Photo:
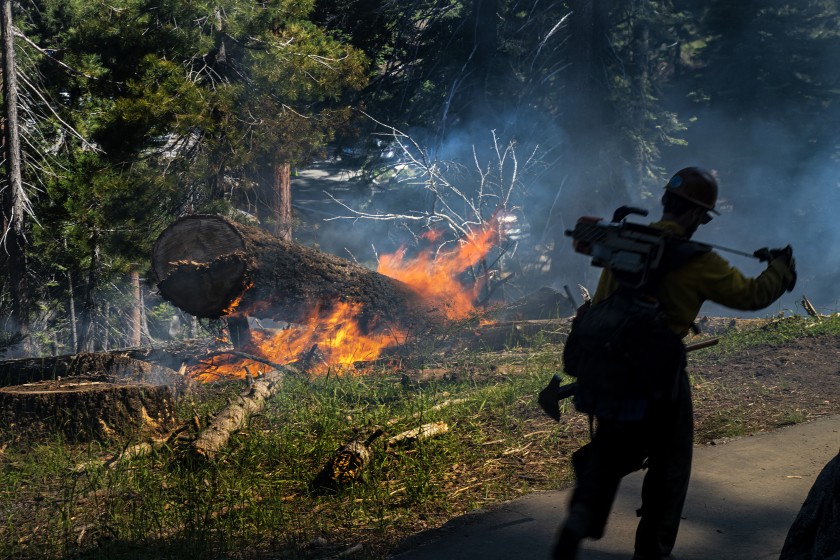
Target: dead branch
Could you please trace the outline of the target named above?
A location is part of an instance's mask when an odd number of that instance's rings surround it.
[[[246,425],[248,418],[252,415],[262,410],[267,399],[274,395],[281,386],[284,378],[289,372],[287,368],[281,367],[264,375],[255,381],[251,387],[242,393],[227,406],[219,412],[211,422],[198,436],[192,443],[191,447],[194,455],[204,459],[211,459],[226,446],[231,436]]]
[[[816,310],[812,304],[804,294],[801,300],[801,304],[808,315],[815,318],[820,318],[820,314]]]
[[[412,444],[419,441],[447,433],[449,429],[448,425],[444,422],[437,422],[425,424],[413,429],[402,432],[390,438],[387,443],[387,447],[391,448],[398,445]]]
[[[437,411],[452,405],[468,402],[468,399],[447,399],[447,400],[437,404],[429,408],[428,411],[419,411],[412,414],[411,418],[417,419],[421,417],[425,414],[432,411]],[[391,418],[386,423],[386,425],[391,426],[401,421],[401,418]]]

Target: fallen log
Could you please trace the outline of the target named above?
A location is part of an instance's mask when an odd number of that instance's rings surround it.
[[[439,321],[441,316],[433,306],[405,284],[344,259],[307,247],[277,238],[258,228],[233,222],[220,216],[193,215],[181,218],[169,226],[156,240],[152,253],[152,265],[161,295],[176,306],[197,317],[216,318],[231,314],[235,307],[236,313],[292,323],[304,322],[314,310],[327,311],[340,302],[362,305],[357,319],[364,330],[371,332],[381,324],[395,324],[414,333]]]
[[[448,425],[444,422],[437,422],[424,424],[418,427],[400,433],[390,438],[387,442],[387,447],[390,448],[400,445],[412,444],[426,439],[447,433],[449,429]]]

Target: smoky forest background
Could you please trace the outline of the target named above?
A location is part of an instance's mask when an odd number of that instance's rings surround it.
[[[721,184],[720,216],[698,233],[697,239],[750,252],[764,246],[793,245],[800,271],[798,288],[768,312],[793,309],[803,293],[821,311],[837,312],[840,271],[840,139],[840,3],[836,0],[624,0],[282,0],[209,2],[205,0],[3,0],[3,134],[0,344],[7,356],[56,354],[137,345],[212,329],[159,298],[149,263],[153,240],[179,216],[201,213],[221,214],[374,268],[380,254],[428,246],[432,229],[440,251],[482,227],[497,227],[502,235],[497,248],[480,265],[464,273],[464,283],[489,278],[481,303],[514,299],[540,287],[593,286],[598,270],[572,251],[564,232],[581,214],[609,217],[615,207],[630,203],[657,212],[661,190],[671,173],[690,164],[713,169]],[[751,276],[762,269],[757,262],[731,255],[731,261]]]

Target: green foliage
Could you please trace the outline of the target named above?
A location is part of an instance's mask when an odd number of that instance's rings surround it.
[[[272,200],[271,166],[280,162],[303,162],[319,151],[347,116],[342,93],[364,85],[368,63],[363,54],[310,22],[311,2],[278,0],[260,5],[240,1],[221,8],[214,4],[125,0],[114,3],[47,0],[41,5],[24,5],[16,15],[29,40],[17,42],[29,81],[29,114],[36,129],[29,131],[27,181],[42,188],[32,199],[36,222],[31,235],[33,275],[64,289],[42,291],[39,297],[53,298],[66,292],[67,282],[55,278],[70,275],[86,295],[130,269],[146,268],[152,242],[163,228],[184,212],[225,211],[241,199],[269,207]]]
[[[101,253],[101,283],[147,259],[150,241],[176,217],[189,212],[243,210],[271,222],[275,167],[282,162],[300,166],[324,153],[330,142],[365,139],[376,126],[361,111],[408,132],[432,152],[452,139],[478,146],[492,129],[503,144],[514,141],[522,155],[538,149],[552,190],[558,178],[568,178],[554,205],[545,203],[542,185],[529,185],[528,196],[516,201],[537,231],[550,238],[559,212],[576,219],[582,205],[602,205],[607,198],[643,199],[659,191],[668,162],[699,154],[730,174],[729,184],[749,180],[750,163],[762,163],[763,153],[742,154],[717,139],[706,110],[740,124],[752,118],[798,140],[779,176],[797,176],[820,158],[838,154],[832,116],[840,89],[832,63],[840,52],[840,12],[833,1],[735,3],[721,1],[596,3],[575,1],[525,4],[508,0],[322,0],[233,1],[228,3],[133,0],[44,0],[16,7],[16,25],[27,37],[17,41],[21,74],[26,77],[25,177],[38,221],[32,227],[32,274],[44,294],[59,295],[62,274],[87,279],[93,253]],[[755,130],[742,124],[727,133],[735,144],[749,145]],[[469,199],[478,181],[467,177],[460,187]],[[804,201],[800,212],[826,212],[817,202]],[[762,192],[738,194],[761,209]]]

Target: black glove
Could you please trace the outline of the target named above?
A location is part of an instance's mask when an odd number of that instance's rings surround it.
[[[793,277],[786,289],[789,292],[793,290],[795,286],[797,278],[796,265],[791,245],[787,245],[786,247],[773,249],[765,248],[755,251],[754,256],[758,257],[760,261],[767,261],[771,262],[777,259],[781,259],[792,274]]]
[[[784,258],[787,265],[789,265],[793,260],[793,253],[791,245],[787,245],[786,247],[773,249],[767,248],[763,248],[755,251],[753,255],[763,262],[768,262],[778,258]]]

